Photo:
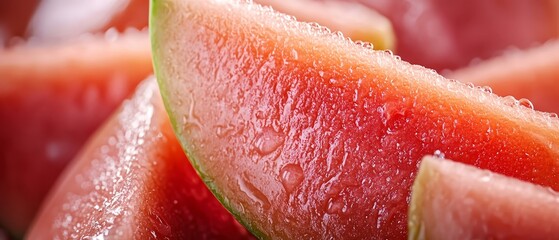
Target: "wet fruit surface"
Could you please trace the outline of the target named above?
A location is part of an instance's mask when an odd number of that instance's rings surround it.
[[[374,49],[395,49],[396,41],[392,26],[389,20],[375,11],[360,4],[340,1],[329,1],[323,2],[311,0],[257,0],[253,2],[267,6],[271,6],[276,10],[296,17],[298,21],[309,22],[315,22],[332,30],[341,32],[348,37],[355,41],[369,42],[374,45]]]
[[[534,1],[512,0],[506,2],[497,0],[474,0],[456,1],[434,0],[343,0],[348,1],[359,2],[378,11],[392,21],[398,42],[396,51],[404,60],[438,70],[445,69],[455,69],[466,65],[474,59],[483,59],[499,55],[509,47],[526,48],[559,36],[559,3],[554,0]]]
[[[64,167],[76,154],[87,139],[120,103],[132,92],[137,83],[152,72],[148,39],[146,33],[132,33],[109,40],[102,36],[77,41],[61,46],[40,46],[25,45],[0,51],[0,196],[0,225],[21,236],[31,221],[41,202]]]
[[[419,161],[424,155],[436,152],[446,157],[559,190],[559,165],[556,147],[559,142],[559,120],[549,115],[524,107],[514,99],[500,98],[483,90],[448,80],[422,67],[410,65],[385,52],[373,51],[323,29],[300,23],[243,1],[154,0],[152,10],[152,44],[156,69],[165,102],[176,132],[189,156],[209,186],[242,222],[257,235],[266,238],[328,237],[348,239],[373,238],[402,239],[406,237],[407,209],[411,187]]]
[[[158,89],[154,79],[150,79],[141,84],[132,98],[124,102],[122,106],[110,120],[100,129],[59,181],[35,222],[27,237],[31,239],[45,238],[50,239],[86,238],[149,239],[254,239],[251,235],[234,220],[230,213],[216,200],[190,165],[172,131],[170,123],[162,105]]]
[[[453,72],[449,73],[448,77],[482,86],[490,86],[495,93],[502,96],[510,95],[520,99],[522,98],[529,99],[537,110],[559,113],[558,96],[559,98],[559,71],[557,67],[559,64],[559,41],[553,41],[525,51],[516,50],[495,58],[480,62]]]
[[[425,157],[422,162],[418,175],[413,187],[412,199],[410,207],[409,239],[553,239],[559,226],[559,204],[559,193],[552,190],[490,172],[447,160],[430,157]]]

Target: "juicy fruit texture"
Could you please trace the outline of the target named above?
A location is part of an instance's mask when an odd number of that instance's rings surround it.
[[[113,28],[122,33],[126,28],[132,28],[141,29],[147,26],[148,18],[149,1],[145,0],[99,0],[95,1],[83,0],[75,0],[70,2],[63,0],[42,0],[28,26],[28,34],[41,41],[59,41],[78,36],[85,33],[100,32]]]
[[[546,239],[554,239],[559,228],[559,194],[548,189],[515,179],[447,160],[430,157],[426,157],[422,161],[417,178],[413,186],[412,197],[409,214],[409,239]]]
[[[509,106],[507,100],[460,83],[447,80],[429,70],[403,62],[386,52],[375,51],[350,42],[344,38],[244,1],[153,0],[150,26],[155,68],[165,102],[177,135],[189,157],[209,186],[224,204],[254,233],[264,238],[330,237],[347,239],[360,238],[402,239],[406,237],[407,209],[411,187],[420,158],[438,150],[453,159],[559,190],[559,152],[555,149],[559,141],[559,120],[528,108]]]
[[[444,69],[455,69],[468,64],[472,59],[479,58],[484,59],[499,55],[510,46],[515,46],[519,48],[526,48],[559,36],[559,2],[555,0],[532,1],[512,0],[504,2],[499,0],[457,0],[453,1],[439,0],[344,0],[346,1],[359,2],[377,10],[391,20],[398,40],[397,49],[399,54],[404,60],[439,70]]]
[[[100,129],[59,181],[35,222],[28,236],[29,239],[107,238],[112,239],[149,239],[252,239],[251,235],[243,229],[213,196],[191,166],[174,135],[167,115],[164,110],[155,80],[152,78],[141,84],[133,97],[125,102],[112,118]]]
[[[298,21],[311,22],[316,22],[334,31],[340,31],[353,40],[360,41],[369,42],[373,44],[375,49],[394,49],[396,42],[392,26],[389,20],[375,11],[359,4],[339,1],[332,1],[322,2],[311,0],[256,0],[255,2],[273,7],[276,10],[296,17]]]
[[[559,105],[557,104],[559,95],[559,60],[559,41],[553,41],[529,50],[519,51],[510,51],[508,54],[475,64],[448,74],[448,77],[482,86],[490,86],[496,94],[504,96],[509,95],[521,99],[521,98],[530,99],[534,107],[539,110],[559,113]]]
[[[132,91],[138,83],[152,72],[148,35],[144,33],[130,33],[117,39],[107,40],[103,37],[96,37],[80,40],[61,46],[39,47],[25,45],[0,51],[0,196],[0,226],[5,227],[15,235],[21,235],[29,224],[44,197],[64,167],[76,154],[86,140],[109,115]]]

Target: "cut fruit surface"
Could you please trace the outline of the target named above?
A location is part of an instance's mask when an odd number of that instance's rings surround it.
[[[64,167],[75,155],[87,139],[105,119],[132,91],[137,83],[152,73],[151,58],[147,33],[131,33],[110,41],[101,36],[88,39],[77,40],[66,45],[44,47],[24,45],[0,51],[0,196],[0,224],[16,235],[21,235],[27,227],[44,197]]]
[[[338,1],[327,1],[323,2],[312,0],[256,0],[255,2],[273,7],[276,10],[296,17],[298,21],[311,22],[316,22],[334,31],[339,31],[348,37],[355,41],[361,41],[373,43],[375,49],[394,49],[396,42],[392,26],[389,20],[375,11],[360,4]]]
[[[559,113],[559,68],[559,41],[553,41],[532,49],[511,51],[505,55],[481,62],[458,70],[450,73],[446,76],[465,82],[470,82],[482,86],[490,86],[496,94],[503,96],[510,95],[519,99],[522,98],[530,99],[536,109],[550,112]]]
[[[511,106],[507,100],[457,82],[452,82],[423,67],[411,65],[386,52],[372,50],[353,43],[342,37],[244,1],[210,0],[153,0],[150,27],[155,68],[164,100],[176,133],[189,157],[209,186],[223,203],[255,234],[264,238],[291,239],[301,237],[357,239],[363,238],[402,239],[406,237],[407,210],[411,186],[421,157],[438,151],[453,159],[559,190],[559,120],[528,108]]]
[[[559,228],[559,194],[549,189],[473,167],[447,160],[430,157],[425,157],[422,161],[418,175],[413,186],[412,197],[409,214],[409,239],[524,239],[554,239]]]
[[[155,80],[152,78],[141,84],[133,97],[125,101],[122,106],[99,131],[65,172],[43,207],[27,237],[31,239],[58,239],[79,238],[140,239],[248,239],[253,238],[213,196],[191,166],[174,135],[167,115],[164,110]]]
[[[343,1],[359,2],[376,10],[391,20],[398,40],[397,47],[398,53],[404,60],[439,70],[446,69],[456,69],[466,65],[474,59],[485,59],[499,55],[509,47],[527,48],[554,38],[559,37],[559,2],[555,0],[529,1],[519,0],[512,0],[505,2],[498,0],[457,0],[453,1],[439,0],[345,0]]]

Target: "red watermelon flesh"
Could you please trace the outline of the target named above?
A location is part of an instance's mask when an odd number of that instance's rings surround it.
[[[230,210],[259,237],[292,239],[302,237],[358,239],[363,238],[401,239],[406,237],[407,210],[411,187],[419,161],[423,156],[438,151],[453,159],[559,190],[559,151],[559,120],[547,114],[518,106],[506,99],[460,83],[450,81],[420,66],[413,66],[385,52],[375,51],[353,43],[342,37],[243,1],[153,0],[151,29],[155,67],[165,102],[176,132],[190,158],[210,187]]]
[[[398,53],[404,60],[439,70],[446,69],[455,69],[466,65],[474,59],[484,59],[499,55],[509,47],[527,48],[559,36],[559,2],[552,0],[535,1],[513,0],[506,1],[494,0],[460,0],[456,1],[436,0],[345,0],[362,3],[378,11],[392,21],[398,42],[396,48]]]
[[[174,135],[167,115],[164,110],[155,80],[151,78],[140,85],[132,98],[124,101],[123,105],[95,135],[61,177],[42,209],[28,235],[29,239],[106,238],[113,239],[254,239],[241,225],[240,226],[216,199],[207,188],[191,166]]]
[[[54,46],[34,46],[26,45],[0,51],[0,196],[0,224],[16,235],[21,235],[28,226],[44,197],[66,164],[73,158],[86,140],[120,103],[128,96],[138,83],[152,72],[148,36],[144,33],[130,33],[110,41],[100,36],[75,41],[66,45]]]
[[[559,226],[559,194],[550,189],[539,186],[455,162],[426,156],[422,161],[418,175],[413,186],[412,197],[409,213],[409,239],[524,239],[556,239]]]
[[[482,86],[487,86],[491,87],[493,92],[502,96],[510,95],[522,100],[519,104],[533,105],[536,109],[550,112],[559,113],[559,68],[559,41],[552,41],[540,46],[527,50],[515,50],[501,56],[477,63],[447,74],[448,77]]]

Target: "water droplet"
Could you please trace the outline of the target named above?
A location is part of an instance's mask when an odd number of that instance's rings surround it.
[[[525,98],[520,98],[522,99],[518,100],[520,106],[522,106],[533,110],[534,108],[534,107],[531,101]]]
[[[263,193],[256,187],[247,180],[245,176],[242,176],[237,179],[237,182],[241,191],[247,195],[251,200],[259,204],[264,209],[269,209],[270,203],[268,199],[264,193]]]
[[[304,178],[304,174],[302,169],[300,165],[298,164],[286,164],[280,171],[281,182],[287,193],[291,193],[296,188],[300,185]]]
[[[402,106],[397,106],[399,105],[393,102],[388,102],[383,105],[383,107],[379,107],[377,110],[381,115],[381,119],[383,124],[386,126],[391,120],[395,120],[398,116],[400,117],[405,115],[406,109]]]
[[[557,113],[549,113],[549,117],[554,118],[559,118],[559,117]]]
[[[105,40],[112,42],[116,41],[119,37],[119,33],[115,28],[111,28],[107,30],[104,35]]]
[[[273,152],[281,146],[283,145],[284,141],[284,136],[270,128],[265,128],[262,132],[257,138],[255,142],[256,151],[261,155],[267,155]]]
[[[445,157],[444,153],[441,152],[443,151],[437,150],[436,150],[433,155],[437,158],[444,159]]]
[[[184,126],[182,127],[186,130],[192,127],[196,128],[201,129],[202,125],[198,118],[197,118],[194,113],[195,105],[194,95],[190,95],[190,104],[188,108],[188,113],[182,117],[182,123]]]
[[[291,52],[291,56],[294,60],[298,60],[298,52],[294,49],[292,49]]]
[[[395,54],[390,50],[384,50],[384,51],[392,56]]]
[[[513,107],[518,106],[519,106],[519,101],[515,98],[512,96],[507,96],[503,98],[505,102],[504,101],[505,105]]]
[[[374,49],[374,48],[373,44],[369,42],[357,41],[355,43],[360,46],[367,49],[372,49],[370,50]]]
[[[226,136],[233,132],[235,129],[233,125],[229,124],[225,125],[217,125],[216,128],[216,135],[221,138]]]
[[[356,89],[354,90],[353,99],[352,98],[353,102],[357,102],[359,98],[359,91]]]
[[[488,173],[486,174],[479,179],[483,182],[489,182],[491,179],[491,175],[492,174]]]
[[[482,86],[481,89],[482,90],[485,92],[489,93],[493,93],[493,91],[491,87],[487,86]]]
[[[469,82],[465,84],[467,85],[465,86],[469,86],[468,87],[473,89],[474,87],[475,89],[475,85],[473,83]]]
[[[344,208],[346,208],[345,204],[342,198],[340,197],[334,197],[336,198],[331,198],[329,199],[326,212],[329,214],[338,214],[343,211]]]

